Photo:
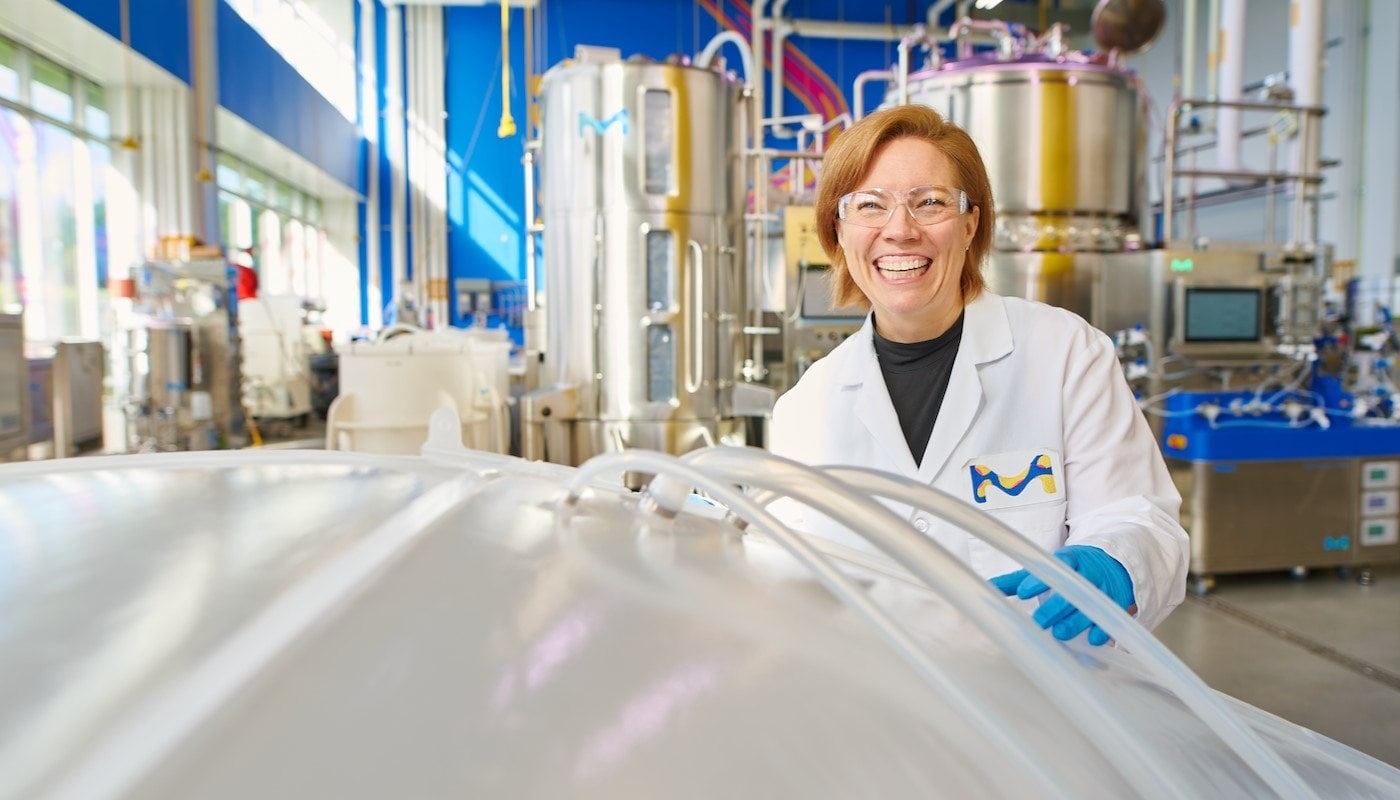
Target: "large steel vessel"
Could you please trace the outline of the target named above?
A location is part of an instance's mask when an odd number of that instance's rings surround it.
[[[745,299],[742,238],[744,190],[742,84],[722,71],[635,58],[626,60],[594,55],[551,68],[541,84],[540,183],[546,335],[540,385],[546,388],[525,405],[528,430],[544,429],[548,450],[531,454],[573,465],[599,452],[633,446],[679,453],[723,437],[732,426],[732,392],[740,370]]]
[[[934,107],[972,135],[988,165],[998,216],[998,247],[1005,250],[1119,250],[1128,235],[1137,233],[1143,168],[1143,123],[1137,91],[1128,73],[1100,64],[1025,59],[1007,63],[973,60],[910,76],[909,101]]]
[[[961,20],[948,33],[958,42],[956,59],[945,63],[935,57],[925,70],[900,74],[884,105],[906,102],[931,106],[968,132],[976,142],[991,179],[996,211],[995,247],[984,267],[993,290],[1067,307],[1094,321],[1094,282],[1106,264],[1101,254],[1141,250],[1145,239],[1147,111],[1139,80],[1118,58],[1146,47],[1162,26],[1160,3],[1147,3],[1128,14],[1136,20],[1122,30],[1094,28],[1102,53],[1070,51],[1066,45],[1067,28],[1057,24],[1040,36],[1002,22]],[[990,36],[998,45],[989,52],[974,52],[971,43],[976,36]]]
[[[1136,83],[1128,72],[1108,65],[1035,56],[1003,62],[978,57],[909,76],[909,102],[932,106],[971,134],[988,166],[997,212],[995,248],[986,267],[989,284],[998,292],[1045,301],[1090,315],[1089,276],[1098,259],[1090,254],[1136,249],[1143,241],[1139,221],[1145,198],[1145,123]]]

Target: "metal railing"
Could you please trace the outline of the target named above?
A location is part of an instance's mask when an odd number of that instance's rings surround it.
[[[1316,247],[1318,236],[1315,199],[1323,178],[1320,171],[1320,124],[1326,108],[1278,102],[1224,101],[1191,98],[1176,100],[1170,107],[1166,132],[1163,180],[1162,237],[1165,242],[1174,241],[1178,199],[1176,189],[1178,178],[1192,179],[1192,190],[1182,207],[1190,213],[1187,239],[1195,239],[1194,188],[1196,179],[1213,178],[1238,182],[1252,182],[1266,186],[1267,242],[1274,242],[1274,191],[1281,182],[1292,187],[1292,226],[1288,249],[1312,249]],[[1194,162],[1195,151],[1178,151],[1178,137],[1182,129],[1180,122],[1182,115],[1203,108],[1218,108],[1295,114],[1297,119],[1298,166],[1292,170],[1276,169],[1278,139],[1271,136],[1268,154],[1269,168],[1265,170],[1211,168],[1178,168],[1177,156],[1189,154]],[[1310,205],[1312,212],[1311,226],[1309,222]]]

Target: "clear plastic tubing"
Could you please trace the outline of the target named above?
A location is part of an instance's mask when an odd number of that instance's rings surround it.
[[[1172,778],[1133,732],[1126,719],[1094,690],[1075,663],[1071,654],[1057,641],[1035,628],[1028,616],[1018,610],[968,567],[881,503],[808,466],[752,448],[716,447],[691,452],[683,460],[724,473],[731,481],[749,486],[779,491],[823,513],[862,536],[891,557],[983,631],[1102,753],[1143,797],[1177,797]]]
[[[913,668],[966,721],[1025,770],[1047,797],[1069,799],[1066,789],[1042,759],[1030,752],[1009,726],[989,716],[984,706],[971,696],[892,619],[865,592],[807,542],[787,528],[776,517],[731,484],[669,455],[651,451],[634,450],[596,456],[581,466],[564,502],[576,502],[588,482],[606,474],[634,471],[652,472],[657,475],[645,495],[667,512],[678,512],[692,485],[706,492],[770,537],[817,577],[834,595],[873,626]]]
[[[927,511],[974,535],[1018,561],[1091,618],[1123,646],[1144,661],[1151,673],[1176,695],[1275,791],[1284,797],[1312,798],[1316,796],[1297,774],[1217,697],[1193,672],[1111,600],[1068,567],[997,520],[946,493],[919,482],[870,469],[827,466],[825,473],[862,491],[882,496]]]

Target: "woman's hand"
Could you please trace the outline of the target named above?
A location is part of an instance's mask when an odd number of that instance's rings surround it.
[[[1054,555],[1097,587],[1116,603],[1131,614],[1136,612],[1135,598],[1131,579],[1123,565],[1098,547],[1083,545],[1068,545],[1055,551]],[[1059,594],[1054,594],[1034,612],[1033,619],[1040,627],[1050,629],[1056,638],[1067,642],[1087,629],[1089,633],[1088,640],[1091,645],[1101,646],[1112,638],[1101,628]],[[992,578],[990,582],[1008,596],[1013,594],[1022,599],[1028,599],[1046,592],[1050,586],[1023,569]]]

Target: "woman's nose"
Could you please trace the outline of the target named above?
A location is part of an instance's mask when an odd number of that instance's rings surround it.
[[[882,233],[889,238],[907,239],[916,237],[919,227],[907,203],[900,203],[893,211],[890,220],[882,227]]]

